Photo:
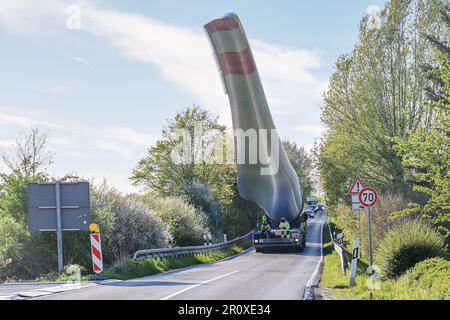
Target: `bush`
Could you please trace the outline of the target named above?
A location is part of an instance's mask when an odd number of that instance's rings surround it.
[[[344,231],[345,239],[350,240],[360,238],[361,240],[361,254],[364,259],[368,259],[369,254],[368,237],[368,223],[367,210],[361,210],[360,215],[360,220],[357,212],[352,212],[350,205],[338,204],[331,213],[334,216],[337,227]],[[407,207],[407,200],[399,194],[385,193],[380,198],[376,206],[372,207],[372,231],[373,249],[376,250],[383,238],[386,232],[395,224],[396,220],[392,218],[392,212],[398,211]],[[353,241],[348,241],[348,250],[352,251]]]
[[[102,244],[104,257],[106,265],[128,258],[137,250],[156,248],[164,247],[167,243],[167,228],[152,210],[136,197],[128,196],[124,196],[104,183],[102,185],[94,187],[92,194],[93,201],[92,205],[93,217],[93,222],[99,224],[102,237]]]
[[[384,285],[383,283],[382,291],[376,295],[376,299],[405,300],[450,300],[450,293],[449,289],[450,285],[450,280],[449,276],[450,272],[450,262],[440,258],[433,258],[421,262],[417,264],[396,281],[390,281]]]
[[[11,275],[11,271],[14,267],[18,260],[20,260],[22,256],[23,244],[23,240],[25,237],[25,232],[20,224],[11,217],[0,217],[0,279],[4,279]]]
[[[400,276],[419,262],[429,258],[440,257],[446,258],[447,254],[443,237],[429,225],[415,220],[410,220],[394,227],[388,232],[378,248],[376,257],[384,278],[392,279]]]
[[[138,250],[164,247],[167,243],[167,235],[166,228],[161,222],[154,212],[148,208],[141,202],[136,199],[123,199],[116,208],[116,225],[114,229],[114,233],[110,235],[116,250],[116,259],[119,260],[129,257]]]
[[[0,280],[12,279],[32,279],[36,277],[49,272],[56,267],[56,239],[53,234],[45,233],[30,233],[25,226],[18,222],[12,217],[0,217]]]
[[[147,195],[140,198],[156,215],[168,228],[169,231],[173,236],[176,246],[190,246],[203,244],[203,236],[206,230],[206,218],[202,212],[197,211],[193,206],[188,204],[184,199],[176,197],[159,198],[151,195]]]
[[[188,183],[175,193],[175,195],[180,197],[184,197],[188,203],[195,207],[199,211],[201,211],[208,214],[211,210],[211,205],[214,201],[214,198],[210,188],[205,184],[201,182],[196,179],[192,180],[194,181]]]

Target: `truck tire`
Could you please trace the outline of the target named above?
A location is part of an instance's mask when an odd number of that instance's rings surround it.
[[[298,249],[298,250],[301,254],[305,249],[306,245],[306,243],[305,239],[303,239],[301,244]]]
[[[256,248],[256,252],[259,253],[263,252],[262,251],[262,248]]]

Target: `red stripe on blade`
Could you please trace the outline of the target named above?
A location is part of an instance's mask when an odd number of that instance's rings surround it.
[[[206,28],[207,32],[211,34],[211,33],[219,31],[226,31],[235,29],[239,27],[239,25],[237,21],[232,17],[226,17],[224,18],[215,20],[205,25],[205,30]]]
[[[248,48],[240,52],[228,52],[220,54],[218,58],[222,71],[224,75],[248,75],[254,72],[256,68],[251,52],[249,48]]]
[[[101,253],[96,247],[92,246],[92,253],[97,259],[101,260]]]

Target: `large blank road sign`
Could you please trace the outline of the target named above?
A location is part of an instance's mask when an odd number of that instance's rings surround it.
[[[67,231],[87,231],[90,224],[90,192],[89,183],[84,182],[78,183],[60,183],[60,190],[62,225],[62,230]],[[56,209],[57,202],[56,199],[56,184],[51,183],[49,184],[29,184],[28,189],[29,226],[30,231],[56,231],[57,226]]]

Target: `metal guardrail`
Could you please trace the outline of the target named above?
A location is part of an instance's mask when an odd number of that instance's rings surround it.
[[[335,239],[331,230],[330,224],[328,220],[328,227],[330,235],[330,238],[333,244],[334,248],[334,249],[338,254],[340,258],[341,262],[341,267],[344,274],[346,273],[346,266],[347,268],[346,259],[346,254],[345,250]]]
[[[220,251],[243,242],[248,239],[252,239],[254,231],[252,231],[247,234],[241,237],[232,240],[227,242],[212,245],[202,246],[179,247],[155,249],[141,250],[138,251],[134,254],[133,259],[138,260],[154,258],[179,257],[212,252]]]

